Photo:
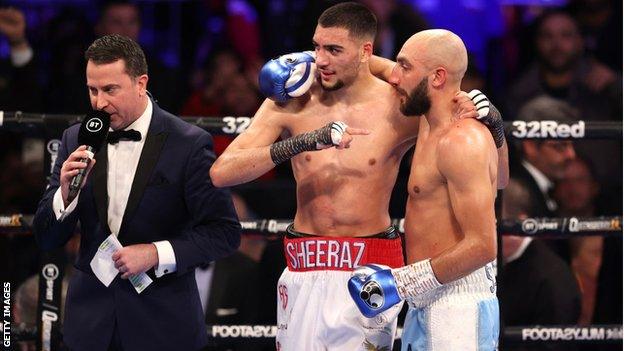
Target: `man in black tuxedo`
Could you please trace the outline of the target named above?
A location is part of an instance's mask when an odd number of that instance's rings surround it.
[[[512,165],[511,178],[520,183],[528,190],[530,198],[530,205],[527,215],[531,217],[553,217],[558,206],[549,193],[554,189],[554,182],[562,178],[567,165],[576,157],[573,143],[569,140],[556,140],[526,139],[519,142],[520,161]],[[529,122],[547,120],[570,123],[578,118],[578,112],[566,103],[547,96],[540,96],[530,101],[520,109],[517,119]]]
[[[34,219],[35,234],[40,247],[45,250],[61,246],[73,235],[76,225],[80,220],[81,244],[67,296],[63,332],[64,343],[72,350],[104,351],[109,350],[197,350],[208,344],[207,335],[194,273],[196,267],[226,256],[235,251],[240,242],[240,227],[228,190],[214,188],[209,177],[209,170],[215,160],[211,136],[202,129],[188,124],[160,108],[147,93],[148,74],[144,53],[138,44],[129,38],[118,35],[108,35],[94,41],[85,53],[87,85],[93,109],[105,111],[111,115],[111,128],[120,138],[110,139],[88,166],[80,160],[88,157],[84,145],[78,145],[78,125],[68,128],[64,133],[50,183],[43,196]],[[111,254],[119,273],[107,288],[95,275],[90,264],[100,245],[112,232],[124,247]],[[90,173],[75,199],[68,198],[69,182],[84,167]],[[145,271],[154,282],[138,294],[128,278]]]
[[[505,326],[549,325],[558,324],[576,324],[581,311],[581,297],[578,283],[569,266],[540,240],[534,240],[530,237],[524,237],[504,235],[502,241],[504,265],[497,278],[502,321]],[[503,198],[502,215],[503,219],[526,218],[532,207],[529,190],[512,178],[506,188]],[[517,351],[554,350],[568,351],[577,349],[572,345],[515,345],[501,344],[501,350]]]
[[[520,156],[520,160],[512,163],[510,168],[511,178],[510,182],[515,182],[527,190],[529,200],[529,204],[524,210],[525,215],[529,217],[555,217],[558,206],[551,194],[554,190],[555,182],[563,177],[566,167],[575,159],[576,155],[573,142],[569,140],[524,139],[517,143]],[[539,96],[522,107],[518,114],[518,119],[529,122],[546,120],[567,123],[571,123],[578,119],[578,112],[566,103],[562,101],[546,96]],[[549,247],[565,260],[569,261],[569,250],[566,240],[545,240]],[[527,126],[527,130],[531,130],[531,127]]]

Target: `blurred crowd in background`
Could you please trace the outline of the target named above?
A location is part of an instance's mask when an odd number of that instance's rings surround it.
[[[0,110],[63,114],[83,114],[90,108],[85,79],[84,49],[98,36],[115,33],[125,35],[139,42],[146,52],[149,69],[148,89],[161,107],[180,116],[253,116],[263,99],[258,90],[257,73],[266,60],[290,52],[312,49],[311,40],[318,14],[338,1],[296,0],[110,1],[22,1],[4,1],[0,6]],[[622,121],[622,2],[617,0],[410,0],[362,0],[377,15],[378,25],[375,54],[393,59],[408,37],[426,28],[447,28],[462,37],[471,55],[462,90],[481,89],[499,107],[505,120],[553,120],[572,124],[578,121]],[[502,241],[506,267],[500,278],[502,315],[506,325],[622,323],[622,237],[581,237],[569,240],[537,240],[508,236]],[[503,193],[502,218],[585,216],[622,215],[622,141],[592,140],[568,141],[509,141],[511,158],[511,183]],[[275,283],[284,266],[280,241],[259,235],[246,234],[238,255],[198,271],[198,280],[217,289],[229,289],[228,295],[210,291],[211,299],[205,307],[209,324],[275,323]],[[32,128],[20,131],[0,129],[0,214],[33,213],[45,186],[42,132]],[[293,218],[295,209],[294,183],[288,162],[257,181],[233,189],[239,218]],[[26,311],[36,296],[36,285],[30,277],[37,272],[37,250],[32,237],[0,235],[1,273],[16,286],[26,281],[20,297],[22,321],[34,323]],[[407,195],[405,191],[411,154],[404,159],[389,209],[393,218],[403,217]],[[214,136],[217,156],[227,147],[231,137]],[[225,319],[215,312],[225,304],[240,311]],[[68,263],[77,247],[75,241],[67,247]]]

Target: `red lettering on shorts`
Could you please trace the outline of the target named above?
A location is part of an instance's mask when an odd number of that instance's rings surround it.
[[[370,263],[386,264],[392,267],[402,266],[403,262],[401,243],[400,239],[392,240],[380,239],[342,238],[299,238],[293,239],[285,238],[284,251],[288,268],[292,271],[333,270],[352,270],[365,264]]]
[[[286,309],[288,302],[288,290],[286,286],[281,284],[279,285],[278,286],[278,292],[279,298],[282,308],[282,309]]]

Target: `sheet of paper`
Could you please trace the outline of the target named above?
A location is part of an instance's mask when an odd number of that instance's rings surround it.
[[[107,288],[120,271],[115,267],[112,257],[113,253],[123,247],[114,234],[111,234],[102,242],[90,264],[93,271],[96,276]],[[151,278],[145,273],[140,273],[129,278],[132,285],[139,294],[153,282]]]
[[[112,233],[101,243],[93,259],[91,260],[90,265],[97,278],[107,287],[110,285],[119,272],[114,265],[114,261],[112,259],[112,254],[122,247],[116,237]]]

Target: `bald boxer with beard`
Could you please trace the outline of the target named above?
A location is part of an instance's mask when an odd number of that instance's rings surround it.
[[[284,240],[284,247],[287,265],[278,283],[277,348],[283,350],[362,350],[370,347],[391,348],[396,330],[396,318],[401,306],[390,308],[374,320],[361,316],[350,299],[346,285],[353,269],[373,261],[397,268],[404,265],[401,240],[388,215],[389,200],[403,155],[415,142],[419,126],[418,119],[404,117],[400,110],[400,96],[392,86],[372,75],[368,66],[376,30],[376,18],[366,7],[355,3],[343,3],[327,9],[320,17],[313,38],[318,77],[307,93],[289,101],[284,83],[297,63],[314,61],[314,56],[302,53],[287,55],[271,62],[262,71],[259,85],[273,87],[272,98],[284,103],[266,100],[257,112],[249,128],[235,139],[214,164],[210,173],[213,184],[220,187],[240,184],[257,178],[282,162],[290,159],[297,184],[297,212]],[[457,117],[477,117],[475,106],[464,93],[449,97],[448,102]]]
[[[404,300],[410,305],[402,337],[402,350],[493,350],[497,348],[499,329],[498,303],[495,292],[495,280],[491,264],[496,257],[496,224],[494,205],[497,188],[498,158],[496,146],[486,126],[472,119],[457,120],[453,114],[453,105],[448,102],[460,89],[460,84],[467,66],[467,52],[462,40],[447,30],[427,30],[415,34],[404,45],[388,78],[401,97],[401,111],[408,116],[426,116],[419,119],[420,126],[408,186],[409,195],[405,219],[405,237],[408,266],[390,269],[375,264],[357,269],[349,282],[349,289],[354,300],[364,315],[373,317]]]

